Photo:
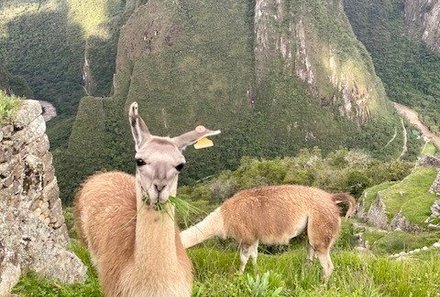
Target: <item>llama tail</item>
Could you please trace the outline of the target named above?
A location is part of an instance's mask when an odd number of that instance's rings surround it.
[[[332,195],[332,199],[336,204],[343,203],[347,203],[348,205],[348,209],[345,216],[346,218],[350,217],[355,213],[356,209],[356,200],[350,195],[346,193],[337,193]]]
[[[191,247],[204,241],[214,236],[219,236],[223,238],[225,237],[224,226],[222,215],[219,207],[211,213],[199,223],[181,232],[180,235],[182,243],[185,249]]]

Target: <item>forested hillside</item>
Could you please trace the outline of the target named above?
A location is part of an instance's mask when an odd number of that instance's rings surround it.
[[[85,284],[64,285],[59,282],[41,278],[27,269],[11,293],[23,296],[102,296],[98,276],[86,248],[80,245],[74,222],[72,200],[80,184],[90,175],[99,171],[119,170],[130,173],[135,172],[134,145],[128,121],[128,105],[136,101],[152,135],[175,136],[201,125],[222,131],[213,138],[214,146],[200,151],[188,146],[185,151],[186,165],[179,177],[177,196],[169,200],[175,207],[177,225],[183,229],[200,221],[227,199],[242,190],[267,185],[295,184],[315,187],[332,193],[349,192],[357,201],[357,213],[352,217],[342,219],[341,231],[331,253],[335,268],[328,284],[322,285],[321,265],[305,262],[309,242],[304,234],[295,237],[285,247],[260,245],[258,266],[248,265],[242,276],[236,273],[240,259],[237,249],[240,245],[229,240],[211,238],[200,246],[187,250],[194,267],[193,296],[437,296],[440,289],[440,161],[436,138],[440,132],[440,0],[76,0],[0,0],[0,124],[10,120],[21,104],[14,95],[48,101],[56,107],[58,116],[46,123],[55,170],[52,196],[61,198],[72,251],[89,267]],[[0,147],[0,156],[7,171],[0,175],[0,188],[8,200],[34,210],[29,219],[44,220],[52,200],[29,204],[9,193],[23,190],[12,180],[18,176],[30,176],[28,167],[46,167],[25,154],[13,164],[10,159],[17,143],[10,132],[28,133],[16,124],[0,128],[0,136],[11,148]],[[47,183],[46,176],[34,176],[28,182]],[[2,264],[5,245],[0,242],[0,272],[5,272]],[[25,251],[34,238],[22,239]],[[342,217],[347,205],[339,204]],[[30,186],[29,195],[37,195]],[[26,229],[23,220],[18,227]]]
[[[16,94],[52,102],[57,107],[59,116],[47,124],[63,196],[69,201],[79,182],[96,170],[118,169],[132,171],[132,143],[127,124],[126,105],[137,100],[152,132],[161,135],[174,135],[200,124],[224,131],[214,149],[196,152],[189,148],[188,159],[192,164],[181,178],[184,183],[190,183],[225,169],[235,169],[243,156],[266,157],[293,155],[304,147],[320,147],[324,153],[341,147],[360,148],[383,160],[400,156],[403,143],[402,127],[387,98],[407,104],[417,109],[433,131],[438,129],[437,99],[439,95],[439,54],[432,51],[436,31],[424,38],[435,18],[436,5],[400,0],[382,2],[357,0],[269,1],[265,0],[217,1],[150,1],[6,0],[0,4],[0,75],[0,87]],[[414,144],[414,135],[410,135],[410,144]],[[408,18],[416,18],[414,25]]]
[[[421,115],[424,121],[434,131],[440,132],[440,115],[439,111],[440,85],[440,53],[431,49],[436,44],[429,41],[434,36],[438,36],[438,25],[440,18],[438,13],[439,1],[416,1],[394,0],[385,1],[367,0],[344,0],[345,10],[349,18],[354,31],[359,39],[366,47],[371,55],[377,72],[384,83],[387,93],[391,100],[408,105],[416,109]],[[433,28],[420,27],[424,23],[425,15],[429,15],[434,23]]]
[[[375,74],[371,60],[363,45],[357,41],[345,16],[341,1],[283,1],[275,3],[268,1],[159,1],[151,0],[134,11],[120,31],[113,96],[105,99],[85,98],[80,105],[67,150],[57,156],[62,188],[69,194],[84,177],[97,169],[114,168],[132,171],[132,145],[127,123],[126,106],[133,101],[138,101],[143,115],[153,133],[160,135],[174,135],[202,124],[222,131],[214,149],[194,152],[190,148],[187,153],[190,165],[182,178],[183,182],[190,183],[225,169],[236,168],[242,156],[271,157],[294,154],[303,147],[320,147],[325,152],[342,146],[363,148],[380,158],[398,157],[402,146],[401,126],[387,100],[382,84]],[[96,130],[89,127],[103,127]]]

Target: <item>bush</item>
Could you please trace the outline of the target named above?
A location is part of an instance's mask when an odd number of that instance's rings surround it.
[[[20,102],[17,97],[13,96],[7,96],[5,92],[1,90],[0,91],[0,125],[6,123],[11,120],[11,118],[14,113],[18,108],[20,104]]]

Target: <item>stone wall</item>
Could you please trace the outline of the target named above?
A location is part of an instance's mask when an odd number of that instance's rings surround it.
[[[5,296],[17,282],[21,274],[32,271],[44,277],[55,278],[63,282],[80,282],[85,280],[86,268],[77,257],[66,249],[69,240],[64,220],[57,182],[52,164],[52,156],[49,150],[49,141],[45,132],[46,128],[40,104],[33,100],[25,100],[14,116],[10,124],[1,126],[0,133],[0,296]]]
[[[429,190],[431,193],[440,194],[440,170],[436,177],[434,181]]]

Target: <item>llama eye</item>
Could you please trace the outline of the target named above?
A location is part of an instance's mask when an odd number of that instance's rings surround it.
[[[186,163],[181,163],[175,167],[176,170],[180,172],[183,168],[185,164]]]
[[[138,158],[140,159],[136,159],[136,162],[137,166],[141,166],[146,165],[146,162],[142,159]]]

